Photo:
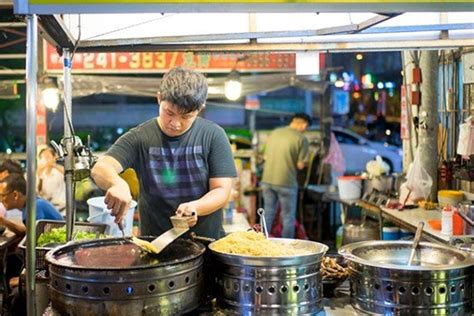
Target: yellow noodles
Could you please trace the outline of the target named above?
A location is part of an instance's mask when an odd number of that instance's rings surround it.
[[[262,233],[258,233],[254,231],[249,231],[247,232],[239,232],[233,233],[215,242],[212,246],[213,250],[224,253],[263,257],[277,257],[308,254],[311,252],[300,248],[293,248],[288,244],[283,244],[273,240],[266,239]]]

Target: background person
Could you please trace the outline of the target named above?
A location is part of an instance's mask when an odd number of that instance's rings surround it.
[[[292,117],[289,125],[275,130],[270,134],[265,145],[264,160],[264,167],[261,185],[263,192],[265,215],[268,226],[271,227],[275,218],[277,211],[277,202],[280,203],[282,222],[282,238],[294,238],[295,232],[295,222],[298,198],[298,190],[297,171],[304,168],[308,157],[308,153],[309,143],[303,133],[310,124],[311,120],[307,114],[303,113],[297,113]]]
[[[207,95],[207,81],[203,74],[182,68],[173,68],[162,79],[157,97],[159,108],[159,116],[137,126],[120,137],[104,156],[99,159],[92,171],[92,176],[100,188],[107,190],[105,202],[116,216],[116,222],[120,221],[125,214],[132,199],[129,186],[119,175],[124,169],[133,168],[138,176],[140,189],[138,203],[140,218],[141,235],[159,235],[171,228],[170,216],[177,214],[188,217],[188,223],[198,235],[215,238],[220,238],[223,234],[221,209],[228,200],[232,185],[232,178],[237,176],[229,142],[224,130],[213,122],[198,117],[199,112],[204,108]]]
[[[56,164],[56,152],[50,147],[46,147],[40,150],[38,157],[39,157],[37,172],[37,189],[38,195],[52,203],[60,211],[64,209],[66,204],[65,201],[65,191],[64,170],[63,166]]]
[[[8,176],[0,182],[0,198],[7,211],[13,209],[18,209],[22,211],[22,223],[10,220],[4,217],[0,217],[0,225],[5,226],[17,234],[21,236],[26,233],[26,227],[25,225],[27,216],[26,207],[27,198],[26,193],[27,188],[26,181],[22,174],[15,173]],[[41,198],[36,198],[36,220],[44,219],[57,220],[63,220],[62,216],[54,207],[54,206],[47,201]]]
[[[23,169],[20,163],[10,159],[6,159],[0,166],[0,181],[1,181],[11,174],[16,173],[23,175],[24,173]],[[21,222],[22,218],[21,210],[16,209],[12,209],[7,211],[0,198],[0,216],[9,219],[15,219]]]

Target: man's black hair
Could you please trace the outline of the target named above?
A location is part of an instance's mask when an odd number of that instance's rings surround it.
[[[22,174],[16,173],[11,173],[4,179],[1,182],[6,184],[6,189],[12,192],[15,191],[22,193],[24,195],[26,195],[26,189],[27,191],[26,185],[26,181]]]
[[[0,173],[5,172],[3,171],[8,171],[9,174],[20,173],[18,174],[23,174],[23,169],[19,163],[10,159],[6,159],[0,166]]]
[[[169,102],[178,107],[180,113],[189,113],[200,109],[206,102],[208,87],[207,80],[204,75],[198,72],[180,67],[172,69],[164,75],[160,85],[159,92],[160,92],[161,100]]]
[[[311,125],[312,121],[310,116],[308,114],[301,112],[297,113],[295,113],[292,117],[290,122],[294,120],[295,119],[300,119],[304,120],[309,124],[307,125]]]

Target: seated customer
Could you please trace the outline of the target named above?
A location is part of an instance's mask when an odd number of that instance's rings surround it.
[[[1,201],[7,210],[18,208],[23,212],[23,223],[21,223],[9,220],[4,217],[0,217],[0,224],[10,229],[18,235],[24,235],[26,232],[25,222],[27,217],[26,210],[27,195],[26,197],[26,182],[23,176],[20,174],[15,173],[8,176],[0,182],[0,197]],[[64,220],[60,213],[56,210],[52,204],[41,198],[36,198],[36,220],[44,219],[57,220]]]
[[[23,170],[20,164],[20,163],[17,162],[10,159],[7,159],[0,164],[0,181],[1,181],[9,175],[14,173],[23,174]],[[20,220],[21,218],[21,212],[16,209],[10,210],[8,213],[4,206],[0,198],[0,217],[4,217],[9,218],[14,217],[18,217],[18,213],[20,213]]]

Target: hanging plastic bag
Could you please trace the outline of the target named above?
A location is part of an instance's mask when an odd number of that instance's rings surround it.
[[[422,165],[421,162],[421,156],[419,148],[416,152],[414,159],[408,170],[406,183],[405,181],[401,186],[400,199],[400,203],[404,204],[408,201],[412,202],[416,202],[420,200],[427,200],[431,192],[433,181],[431,177]]]
[[[459,138],[457,146],[457,154],[461,155],[467,158],[471,155],[474,155],[474,117],[471,116],[466,119],[464,123],[459,125]]]
[[[327,155],[323,160],[323,163],[330,164],[332,168],[336,173],[341,175],[345,173],[346,168],[345,164],[345,160],[338,142],[334,134],[335,133],[331,133],[331,137],[329,151]]]

